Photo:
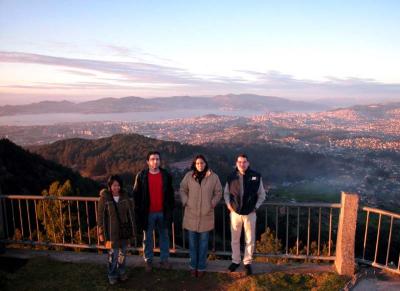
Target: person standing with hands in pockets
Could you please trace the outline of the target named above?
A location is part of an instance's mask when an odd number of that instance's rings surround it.
[[[256,234],[256,211],[261,205],[265,199],[266,194],[264,189],[261,175],[257,172],[250,169],[247,155],[243,154],[238,154],[236,161],[236,170],[228,176],[226,185],[224,191],[224,198],[226,205],[230,212],[231,232],[232,264],[228,268],[230,272],[234,272],[240,265],[241,260],[240,247],[240,240],[242,229],[244,227],[245,239],[245,248],[243,262],[248,276],[253,273],[251,265],[255,246]]]
[[[182,204],[184,210],[183,227],[188,230],[189,239],[190,268],[192,277],[203,277],[206,267],[209,238],[209,233],[214,227],[214,210],[222,196],[222,187],[218,176],[208,168],[208,163],[203,155],[197,155],[192,162],[191,169],[184,177],[180,184],[180,193]]]

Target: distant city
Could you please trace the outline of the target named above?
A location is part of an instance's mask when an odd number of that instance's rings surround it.
[[[184,144],[199,145],[205,146],[210,145],[237,144],[241,145],[260,144],[289,149],[299,152],[316,153],[345,161],[340,178],[316,177],[308,181],[287,181],[277,185],[271,185],[272,188],[282,188],[295,189],[305,183],[316,183],[338,189],[351,189],[362,194],[362,200],[370,205],[382,205],[382,203],[400,206],[395,194],[400,192],[400,165],[397,161],[400,156],[400,103],[394,103],[383,105],[365,105],[319,112],[300,113],[296,112],[267,112],[250,116],[238,116],[210,114],[197,117],[171,119],[159,121],[132,122],[122,121],[75,122],[36,126],[0,126],[0,136],[11,140],[19,145],[31,147],[43,145],[71,138],[98,139],[120,134],[134,133],[166,141],[177,141]],[[353,162],[368,166],[352,166]]]
[[[130,122],[126,121],[67,122],[52,125],[16,126],[10,125],[0,126],[0,136],[8,138],[18,144],[23,145],[34,145],[45,144],[64,139],[73,138],[83,138],[96,139],[122,133],[134,133],[165,140],[172,140],[190,144],[203,144],[213,142],[226,142],[233,140],[243,132],[247,135],[252,134],[252,140],[284,145],[303,150],[322,151],[340,151],[347,148],[355,149],[400,151],[400,103],[395,103],[391,105],[379,105],[361,106],[314,113],[270,112],[249,117],[211,114],[196,117],[171,119],[160,121]]]

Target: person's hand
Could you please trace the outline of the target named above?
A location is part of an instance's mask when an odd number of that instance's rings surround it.
[[[102,243],[106,242],[105,241],[104,235],[100,234],[102,235],[99,235],[99,241]]]
[[[105,244],[106,249],[111,249],[112,245],[111,241],[106,241]]]

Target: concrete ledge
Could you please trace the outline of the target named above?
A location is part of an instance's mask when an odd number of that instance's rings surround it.
[[[45,257],[62,262],[81,263],[87,263],[102,264],[106,265],[107,261],[107,254],[103,254],[84,252],[53,251],[41,250],[16,249],[7,249],[5,254],[0,255],[0,257],[7,257],[23,259],[29,259],[37,257]],[[253,262],[253,272],[256,274],[262,274],[278,272],[295,273],[305,273],[328,272],[334,271],[333,264],[319,264],[301,263],[283,264],[279,265],[268,263],[263,263]],[[208,261],[207,272],[216,272],[229,273],[227,269],[231,262],[230,260],[215,260],[211,261]],[[189,258],[179,258],[171,257],[170,262],[173,270],[182,270],[189,271]],[[135,255],[128,255],[126,262],[128,267],[140,267],[144,266],[142,257]],[[242,264],[237,273],[233,273],[239,276],[244,275],[245,270]],[[154,265],[156,266],[159,261],[159,257],[154,257]]]

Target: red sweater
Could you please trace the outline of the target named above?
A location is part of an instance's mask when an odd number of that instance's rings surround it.
[[[162,212],[163,210],[163,184],[161,172],[160,172],[156,174],[151,174],[149,171],[148,178],[149,185],[150,201],[150,207],[149,211],[150,213],[155,212]]]

